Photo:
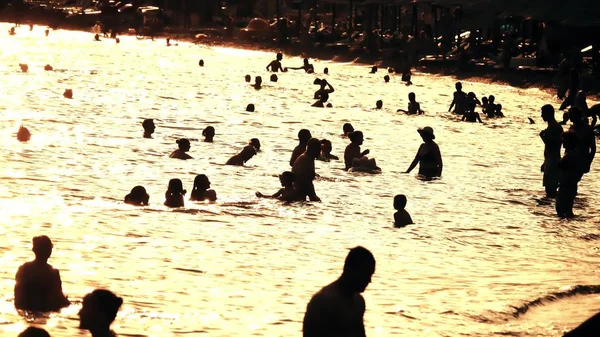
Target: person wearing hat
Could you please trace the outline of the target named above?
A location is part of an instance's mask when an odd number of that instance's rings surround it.
[[[41,312],[57,311],[70,305],[70,303],[62,291],[62,284],[59,271],[51,266],[47,262],[52,252],[53,245],[49,237],[45,236],[37,236],[32,239],[33,246],[32,250],[35,255],[34,261],[28,262],[20,266],[15,276],[14,303],[16,308],[22,310]]]
[[[419,148],[415,157],[415,158],[405,173],[410,173],[419,163],[419,176],[429,179],[442,176],[443,164],[440,151],[438,146],[434,141],[435,137],[433,129],[427,126],[423,128],[417,129],[424,142]]]

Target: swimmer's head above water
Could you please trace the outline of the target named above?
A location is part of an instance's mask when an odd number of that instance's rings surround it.
[[[390,80],[390,76],[389,75],[385,75],[384,78],[385,83],[388,83]]]
[[[183,152],[187,152],[190,150],[191,146],[190,142],[188,139],[182,138],[183,139],[179,139],[175,142],[178,144],[179,151],[180,150]]]
[[[144,187],[138,185],[133,188],[129,194],[125,196],[124,203],[129,204],[137,206],[144,206],[148,205],[149,200],[149,196]]]
[[[202,132],[202,136],[206,137],[204,139],[205,142],[213,142],[213,139],[215,135],[215,128],[211,126],[207,126]]]
[[[344,123],[343,126],[343,130],[344,136],[347,136],[354,131],[354,127],[349,123]]]
[[[458,91],[462,91],[462,87],[463,87],[461,82],[457,82],[455,85],[456,90]]]
[[[251,103],[247,105],[246,110],[248,112],[254,112],[255,110],[255,105]]]
[[[250,83],[251,81],[251,77],[248,73],[246,76],[245,74],[245,82]]]
[[[278,80],[278,78],[276,74],[272,74],[270,77],[270,81],[273,82],[277,82]]]
[[[315,138],[311,138],[308,142],[306,152],[309,156],[315,159],[319,158],[321,151],[321,144],[320,140]]]
[[[17,134],[17,139],[22,142],[25,142],[30,140],[31,136],[31,134],[27,128],[23,126],[20,126],[18,131]]]
[[[382,100],[378,100],[376,103],[376,109],[382,109],[383,105],[383,101]]]
[[[394,209],[399,210],[403,209],[405,208],[407,203],[407,199],[405,195],[399,194],[394,197]]]
[[[300,144],[307,144],[308,142],[312,137],[311,132],[307,129],[302,129],[298,132],[297,136]]]
[[[250,138],[249,145],[252,146],[255,150],[256,152],[260,152],[261,146],[261,144],[258,138],[252,138],[251,140]]]
[[[151,135],[154,133],[155,129],[155,125],[153,119],[145,119],[142,123],[142,124],[144,131],[144,138],[151,138]]]

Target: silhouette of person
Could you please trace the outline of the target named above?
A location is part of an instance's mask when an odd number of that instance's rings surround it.
[[[241,152],[231,157],[225,164],[225,165],[229,165],[242,166],[249,160],[254,156],[256,155],[257,151],[254,146],[250,145],[248,145],[243,148]]]
[[[45,330],[44,329],[30,326],[23,331],[17,336],[20,337],[50,337],[49,333]]]
[[[294,70],[303,70],[307,73],[314,73],[314,66],[311,64],[310,64],[308,59],[304,57],[303,64],[301,67],[290,67],[287,69]]]
[[[377,71],[378,70],[377,66],[372,66],[370,73],[373,74],[375,74]]]
[[[277,53],[276,57],[277,58],[267,65],[266,69],[269,71],[276,72],[280,71],[283,72],[285,71],[282,66],[281,63],[283,57],[282,53]]]
[[[17,139],[22,142],[30,141],[31,135],[29,131],[26,127],[22,126],[20,126],[18,131],[17,134]]]
[[[270,81],[273,82],[277,82],[278,80],[278,78],[276,74],[272,74],[270,77]]]
[[[251,76],[249,75],[245,75],[245,82],[250,83],[251,81]]]
[[[318,107],[320,108],[329,107],[327,108],[332,107],[332,104],[327,102],[329,98],[329,94],[325,92],[321,94],[319,98],[316,102],[312,104],[312,107]]]
[[[257,90],[258,90],[262,88],[262,77],[260,76],[256,76],[255,78],[255,82],[252,86]]]
[[[575,100],[576,96],[580,89],[579,75],[576,69],[572,68],[570,71],[570,84],[568,94],[558,110],[563,110],[575,104]]]
[[[410,114],[412,115],[417,114],[421,114],[425,113],[421,110],[420,103],[416,101],[416,96],[412,91],[408,96],[409,101],[407,110],[400,109],[396,111],[399,112],[405,112],[406,114]]]
[[[250,139],[249,144],[250,145],[255,149],[257,153],[260,152],[261,145],[259,139],[255,138],[251,138],[253,139]]]
[[[190,197],[190,201],[205,201],[207,200],[212,202],[217,200],[217,196],[215,190],[209,189],[211,184],[207,176],[203,174],[200,174],[195,177],[193,188]]]
[[[313,296],[307,306],[303,322],[303,337],[328,336],[365,336],[365,330],[363,318],[365,311],[365,301],[361,294],[366,290],[375,271],[376,262],[371,252],[364,247],[358,246],[350,250],[346,258],[342,274],[337,280],[323,288]]]
[[[144,133],[143,137],[146,138],[152,138],[152,134],[154,133],[155,129],[155,125],[153,119],[146,119],[142,122],[143,130],[144,128]]]
[[[315,161],[320,155],[321,149],[321,144],[319,140],[315,138],[311,138],[308,142],[306,147],[306,151],[299,156],[294,162],[292,167],[292,171],[295,175],[295,187],[298,192],[299,200],[305,200],[308,195],[310,201],[320,201],[320,198],[316,194],[313,182],[316,176]]]
[[[142,186],[137,185],[133,188],[129,194],[125,196],[124,201],[124,203],[137,206],[147,206],[149,201],[149,196],[146,191],[146,189]]]
[[[382,100],[378,100],[377,102],[376,100],[376,109],[378,110],[382,109],[383,105],[383,101]]]
[[[319,84],[320,88],[316,91],[314,95],[314,99],[320,99],[322,95],[326,94],[330,94],[334,92],[335,90],[325,79],[321,79],[317,84]]]
[[[268,196],[263,194],[259,192],[256,192],[256,196],[260,198],[274,198],[282,201],[289,202],[300,200],[299,199],[298,193],[294,187],[295,175],[289,171],[284,171],[279,177],[282,188],[272,195]]]
[[[414,223],[409,213],[405,209],[407,203],[407,199],[405,195],[399,194],[394,197],[394,209],[398,210],[394,215],[394,226],[397,228],[404,227],[410,224]]]
[[[596,140],[594,131],[588,124],[581,111],[578,107],[572,107],[569,111],[569,117],[572,123],[571,127],[568,129],[577,135],[578,141],[578,155],[581,162],[582,169],[584,174],[589,172],[596,152]]]
[[[453,95],[453,101],[452,101],[449,109],[448,112],[452,111],[453,106],[454,108],[454,113],[459,114],[464,114],[466,110],[466,103],[467,99],[466,95],[462,90],[462,83],[458,81],[455,85],[456,91]]]
[[[214,127],[210,126],[208,126],[202,131],[202,135],[204,138],[204,142],[213,142],[213,139],[215,135],[215,131]]]
[[[385,83],[389,83],[390,79],[390,76],[389,75],[385,75],[384,77],[384,81]]]
[[[329,162],[331,160],[339,160],[339,157],[331,154],[332,148],[332,142],[326,139],[322,139],[321,142],[321,154],[318,160],[323,161]]]
[[[51,65],[47,64],[44,66],[44,70],[47,71],[52,71],[53,69],[53,67]]]
[[[123,303],[123,299],[117,296],[109,290],[101,289],[97,289],[83,297],[82,307],[78,314],[80,322],[79,328],[90,331],[92,337],[113,337],[117,335],[110,330],[110,326],[115,319],[118,312]]]
[[[583,174],[580,155],[577,151],[579,141],[577,136],[573,131],[569,131],[563,134],[563,145],[565,152],[559,163],[560,175],[559,187],[556,200],[556,211],[558,216],[562,218],[570,218],[574,217],[573,210],[573,206],[577,193],[577,186]]]
[[[184,197],[187,191],[183,189],[182,181],[179,179],[171,179],[168,184],[168,188],[165,194],[165,200],[164,205],[171,208],[184,207]]]
[[[204,67],[204,60],[200,59],[199,61],[199,65],[200,67]]]
[[[343,137],[348,137],[350,133],[354,132],[354,130],[353,126],[349,123],[344,123],[343,126]]]
[[[255,110],[255,105],[251,103],[247,105],[246,110],[248,112],[254,112]]]
[[[461,120],[462,121],[483,123],[478,112],[475,111],[477,103],[473,100],[471,99],[466,103],[467,105],[467,110],[465,111]],[[491,103],[489,108],[487,109],[491,109]]]
[[[306,151],[306,149],[308,142],[312,137],[312,136],[309,130],[305,129],[301,129],[298,133],[298,137],[299,143],[294,149],[291,156],[289,164],[293,167],[294,163],[299,156]]]
[[[543,173],[543,185],[545,188],[546,196],[549,198],[556,198],[559,181],[559,164],[561,157],[561,150],[563,130],[562,126],[555,120],[555,111],[553,106],[548,104],[543,106],[541,110],[541,117],[548,125],[546,129],[540,132],[540,137],[544,143],[544,162],[542,165],[541,170]]]
[[[365,156],[371,152],[369,150],[365,150],[361,152],[360,145],[362,145],[364,140],[363,132],[359,131],[355,131],[349,134],[349,138],[351,142],[346,148],[344,153],[344,157],[345,169],[347,170],[353,167],[376,169],[378,169],[375,159],[370,159]]]
[[[190,159],[194,159],[189,155],[187,153],[191,147],[190,143],[188,139],[183,138],[176,141],[178,145],[178,149],[172,152],[169,157],[172,158],[185,160]]]
[[[52,253],[53,245],[49,237],[45,236],[37,236],[32,239],[33,246],[32,250],[35,255],[35,259],[20,266],[15,277],[16,282],[14,290],[15,306],[17,309],[30,311],[41,312],[57,311],[71,304],[62,292],[62,282],[60,276],[59,271],[47,263]]]
[[[73,97],[73,93],[72,89],[65,89],[64,94],[63,92],[63,97],[67,98],[68,99],[72,99]]]
[[[419,128],[418,131],[424,142],[419,148],[413,161],[405,173],[410,173],[419,163],[419,170],[418,174],[423,177],[430,179],[435,177],[439,177],[442,175],[443,165],[441,154],[438,146],[434,141],[435,137],[433,129],[430,127]]]
[[[600,330],[600,313],[598,313],[588,319],[581,324],[579,326],[563,335],[563,337],[592,337],[597,335]]]
[[[325,75],[329,74],[329,70],[326,66],[324,69],[324,74],[327,74]]]

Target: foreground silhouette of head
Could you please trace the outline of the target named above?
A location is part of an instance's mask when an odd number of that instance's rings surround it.
[[[413,223],[412,219],[409,213],[405,209],[407,203],[407,199],[405,195],[399,194],[394,197],[394,209],[398,211],[394,215],[394,227],[398,228],[406,226]]]
[[[152,134],[154,133],[155,129],[155,125],[153,119],[146,119],[142,122],[143,130],[144,128],[144,133],[143,137],[146,138],[152,138]]]
[[[17,336],[20,337],[50,337],[49,333],[45,330],[40,328],[30,326],[23,331]]]
[[[124,202],[127,204],[138,206],[147,206],[149,201],[149,196],[146,191],[146,189],[142,186],[137,185],[133,188],[129,194],[125,196]]]
[[[97,289],[83,297],[82,307],[78,314],[80,322],[79,328],[89,330],[93,337],[102,337],[115,336],[110,330],[110,326],[115,319],[118,312],[123,303],[123,299],[117,296],[109,290]]]

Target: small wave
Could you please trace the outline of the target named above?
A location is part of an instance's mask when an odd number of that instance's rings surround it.
[[[523,315],[528,312],[530,308],[543,305],[549,302],[554,302],[561,299],[575,296],[579,295],[600,294],[600,285],[577,285],[565,291],[555,292],[542,297],[540,297],[532,301],[529,301],[518,307],[513,307],[514,311],[512,312],[513,317],[517,318]]]

